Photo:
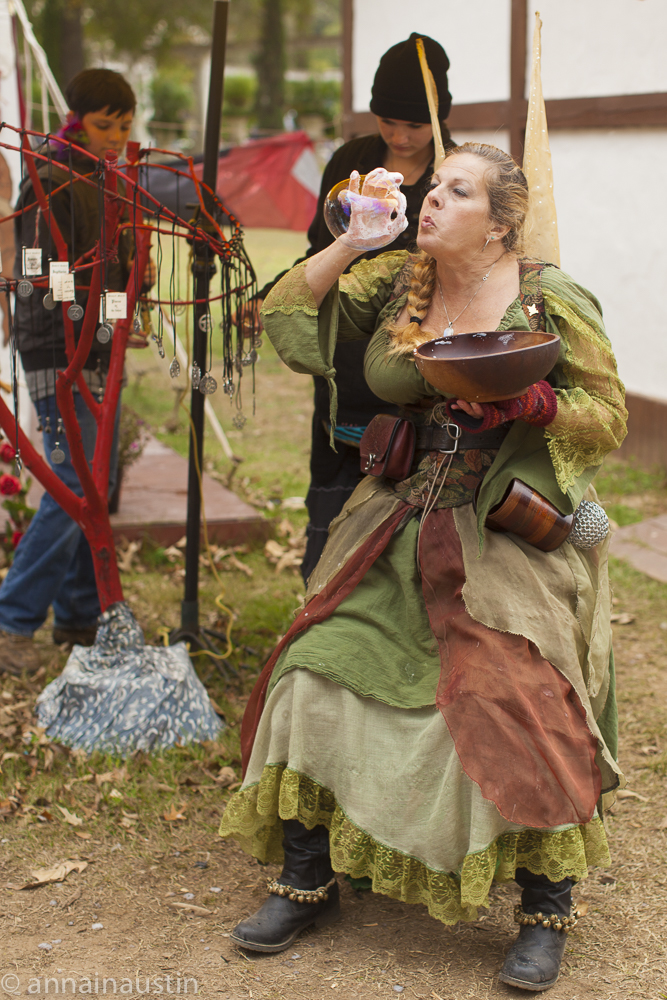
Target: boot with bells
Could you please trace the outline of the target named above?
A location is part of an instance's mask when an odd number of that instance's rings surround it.
[[[577,924],[577,913],[571,916],[571,888],[574,880],[567,878],[555,884],[543,875],[536,875],[525,869],[516,869],[515,878],[522,889],[522,904],[515,909],[515,921],[521,925],[518,937],[508,952],[499,977],[500,981],[517,988],[537,992],[545,991],[552,987],[558,979],[568,933]]]
[[[257,912],[237,925],[230,936],[231,942],[246,949],[269,953],[280,952],[288,948],[302,931],[308,926],[323,927],[340,917],[339,891],[329,857],[329,836],[326,827],[319,825],[309,830],[297,820],[283,821],[285,863],[280,877],[269,884],[269,898]]]

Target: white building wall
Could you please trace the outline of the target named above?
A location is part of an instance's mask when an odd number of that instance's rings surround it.
[[[442,44],[450,58],[449,88],[456,103],[470,103],[509,98],[510,0],[410,0],[357,0],[354,4],[353,35],[353,111],[368,111],[373,78],[381,56],[390,46],[407,38],[414,31],[426,34]]]
[[[667,339],[663,317],[665,278],[667,274],[667,182],[667,128],[551,131],[550,135],[563,269],[598,296],[603,306],[606,325],[618,359],[620,373],[630,391],[667,402]],[[667,2],[663,0],[530,0],[528,18],[529,60],[536,7],[542,16],[542,74],[546,99],[667,91],[667,59],[664,52],[667,35]],[[424,31],[444,44],[451,62],[450,89],[455,103],[502,100],[509,96],[510,0],[375,0],[355,0],[353,34],[354,111],[367,111],[372,79],[382,52],[414,31]],[[455,141],[480,140],[509,149],[508,131],[454,132]]]
[[[529,0],[529,42],[532,38],[535,10],[539,10],[544,25],[542,33],[542,80],[545,99],[659,92],[667,91],[667,60],[665,56],[665,44],[667,40],[667,3],[663,0]],[[528,64],[531,47],[529,43]]]

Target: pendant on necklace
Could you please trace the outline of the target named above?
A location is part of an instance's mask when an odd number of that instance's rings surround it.
[[[451,337],[455,334],[454,333],[452,326],[450,324],[443,332],[443,336],[446,337]]]

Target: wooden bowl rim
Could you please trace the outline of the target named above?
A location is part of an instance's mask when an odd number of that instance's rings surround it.
[[[423,362],[447,362],[451,363],[465,361],[470,361],[492,357],[498,355],[508,355],[515,354],[519,351],[524,352],[554,344],[561,341],[560,335],[541,331],[511,330],[497,331],[479,331],[455,335],[451,338],[439,337],[418,346],[413,353]],[[500,336],[512,333],[537,333],[550,339],[537,343],[518,348],[511,352],[505,350],[491,351],[485,354],[478,353],[454,358],[437,357],[426,357],[420,352],[425,348],[445,340],[454,340],[458,337],[471,337],[479,333],[483,333],[488,336],[495,334]]]

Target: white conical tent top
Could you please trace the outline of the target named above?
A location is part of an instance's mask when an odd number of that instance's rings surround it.
[[[533,55],[524,149],[523,170],[529,186],[530,198],[527,225],[527,250],[529,255],[560,266],[560,255],[556,209],[554,197],[552,165],[548,134],[546,114],[541,81],[541,32],[542,22],[537,11],[533,42]]]
[[[441,132],[439,117],[439,102],[436,85],[428,64],[422,38],[416,38],[416,44],[428,102],[432,128],[435,151],[434,164],[434,171],[438,170],[445,158],[445,152]]]

